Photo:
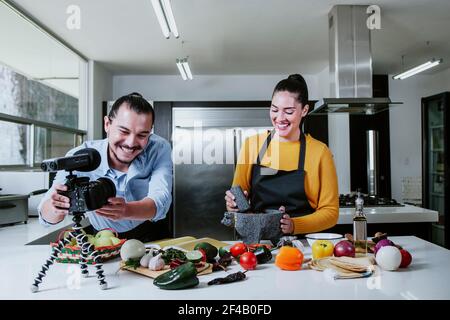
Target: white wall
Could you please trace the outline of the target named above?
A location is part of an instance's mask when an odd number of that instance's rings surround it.
[[[402,80],[394,80],[390,76],[389,85],[389,89],[391,100],[396,101],[403,102],[403,105],[394,107],[390,110],[390,130],[391,166],[391,177],[392,195],[394,199],[402,201],[402,177],[414,177],[422,175],[421,124],[421,98],[440,93],[444,91],[450,91],[450,68],[432,75],[418,75]]]
[[[111,100],[113,97],[113,75],[99,63],[95,61],[89,60],[89,90],[87,124],[88,122],[88,140],[97,139],[101,139],[103,130],[102,106],[102,102]]]
[[[145,98],[155,101],[228,101],[239,100],[243,101],[248,100],[270,100],[274,88],[277,82],[287,77],[287,75],[218,75],[214,76],[204,75],[194,75],[194,79],[190,81],[183,81],[181,76],[162,76],[140,75],[124,75],[122,76],[114,76],[113,83],[113,93],[114,99],[126,94],[136,91],[142,94]],[[304,75],[306,82],[308,83],[310,99],[318,99],[322,96],[319,94],[316,76]]]

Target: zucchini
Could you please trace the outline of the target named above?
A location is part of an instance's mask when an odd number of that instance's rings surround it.
[[[190,251],[185,254],[188,261],[189,261],[195,264],[201,261],[203,257],[203,254],[198,250],[192,250],[194,251]]]

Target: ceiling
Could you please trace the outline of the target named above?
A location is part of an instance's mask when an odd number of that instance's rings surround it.
[[[402,70],[401,56],[404,55],[404,68],[422,63],[432,57],[444,58],[444,64],[428,73],[436,72],[450,66],[450,37],[446,34],[450,28],[450,0],[373,0],[369,1],[295,0],[171,0],[173,11],[180,35],[179,39],[165,39],[157,21],[150,0],[15,0],[11,1],[30,14],[57,35],[88,58],[102,62],[106,68],[115,74],[152,74],[161,75],[178,74],[174,59],[188,56],[193,74],[215,75],[236,74],[282,74],[298,72],[306,74],[316,74],[328,67],[328,40],[327,15],[334,4],[378,4],[381,8],[381,29],[372,31],[372,49],[374,73],[396,73]],[[77,4],[81,11],[81,30],[69,30],[66,26],[67,6]]]

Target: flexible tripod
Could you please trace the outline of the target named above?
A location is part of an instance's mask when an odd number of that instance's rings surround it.
[[[97,250],[95,250],[95,246],[87,241],[87,235],[81,232],[82,227],[80,223],[84,217],[84,213],[76,212],[73,216],[72,220],[74,223],[72,230],[67,238],[63,238],[59,240],[57,246],[53,247],[51,255],[46,261],[31,287],[31,292],[37,292],[39,288],[38,287],[49,268],[57,257],[57,254],[61,252],[62,248],[74,238],[76,239],[78,245],[81,249],[81,258],[79,262],[82,276],[84,277],[88,277],[87,257],[92,257],[95,264],[97,277],[101,289],[107,289],[107,283],[103,274],[103,267],[102,259]]]

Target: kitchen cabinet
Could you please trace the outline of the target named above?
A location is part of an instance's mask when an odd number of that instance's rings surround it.
[[[448,182],[450,178],[450,165],[448,157],[448,152],[450,145],[450,131],[449,104],[450,92],[445,92],[433,96],[422,98],[422,172],[423,186],[422,190],[424,207],[430,209],[435,210],[439,212],[439,221],[433,225],[432,232],[432,241],[448,248],[450,247],[450,217],[448,213],[450,204],[448,201],[450,189]]]

